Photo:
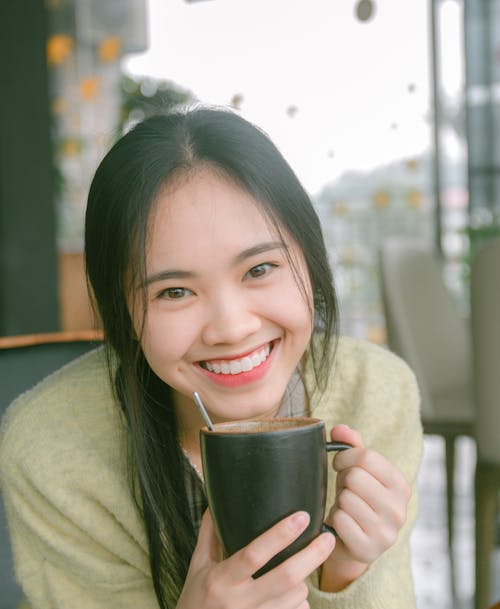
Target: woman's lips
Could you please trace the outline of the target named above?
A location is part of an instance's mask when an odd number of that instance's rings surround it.
[[[276,347],[278,341],[274,341],[239,358],[214,360],[208,360],[199,363],[199,367],[205,376],[215,383],[229,387],[233,387],[257,381],[265,375],[271,364],[274,358]]]
[[[242,373],[243,372],[248,372],[257,367],[267,359],[272,348],[270,343],[265,346],[255,350],[239,358],[212,360],[208,360],[201,363],[201,366],[208,371],[218,374],[229,374],[233,375]]]

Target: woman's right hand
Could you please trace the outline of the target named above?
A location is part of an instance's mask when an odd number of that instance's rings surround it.
[[[177,605],[177,609],[270,609],[305,609],[309,607],[307,600],[308,591],[305,579],[326,560],[335,547],[335,539],[331,533],[322,533],[305,548],[256,580],[251,576],[267,563],[270,559],[296,539],[306,528],[309,522],[309,515],[304,512],[298,512],[284,519],[229,558],[221,561],[221,550],[208,509],[203,516],[197,544],[193,554],[184,586]]]

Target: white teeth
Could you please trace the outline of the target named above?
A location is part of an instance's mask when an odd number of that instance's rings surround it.
[[[244,357],[241,361],[241,367],[243,371],[250,371],[254,366],[250,357]]]
[[[204,362],[205,369],[217,374],[230,374],[234,375],[243,372],[249,371],[256,367],[266,360],[270,352],[271,348],[269,344],[267,346],[252,354],[244,357],[238,360]]]
[[[236,360],[232,360],[230,363],[230,371],[232,375],[241,373],[242,369],[241,363],[240,362]]]

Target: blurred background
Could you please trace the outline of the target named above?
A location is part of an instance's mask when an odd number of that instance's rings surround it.
[[[264,129],[277,144],[309,192],[320,217],[336,280],[343,332],[386,346],[388,339],[378,260],[380,246],[389,238],[418,239],[440,258],[443,282],[464,321],[469,314],[471,264],[479,247],[500,232],[500,0],[43,0],[1,0],[0,17],[0,337],[42,332],[83,330],[95,327],[87,297],[83,266],[83,222],[87,191],[97,164],[111,144],[138,120],[169,107],[203,102],[232,108]],[[422,471],[422,511],[414,537],[414,571],[420,608],[472,607],[474,592],[473,476],[476,448],[471,437],[461,437],[457,460],[455,562],[451,562],[446,537],[445,486],[441,437],[428,435]]]
[[[200,102],[232,107],[267,131],[284,154],[311,195],[320,216],[335,271],[344,332],[384,344],[385,332],[377,275],[376,252],[382,240],[391,235],[419,237],[445,255],[445,280],[462,306],[467,307],[467,279],[473,242],[499,231],[497,134],[500,61],[499,5],[494,1],[423,0],[252,0],[39,0],[14,2],[6,0],[1,9],[3,55],[1,165],[1,282],[0,335],[60,329],[83,329],[91,326],[82,280],[83,217],[89,182],[101,157],[117,137],[143,117],[171,106]]]

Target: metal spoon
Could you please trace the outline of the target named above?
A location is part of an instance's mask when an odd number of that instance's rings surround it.
[[[215,429],[208,414],[202,402],[198,392],[194,391],[193,394],[193,398],[198,408],[205,423],[211,432]]]

